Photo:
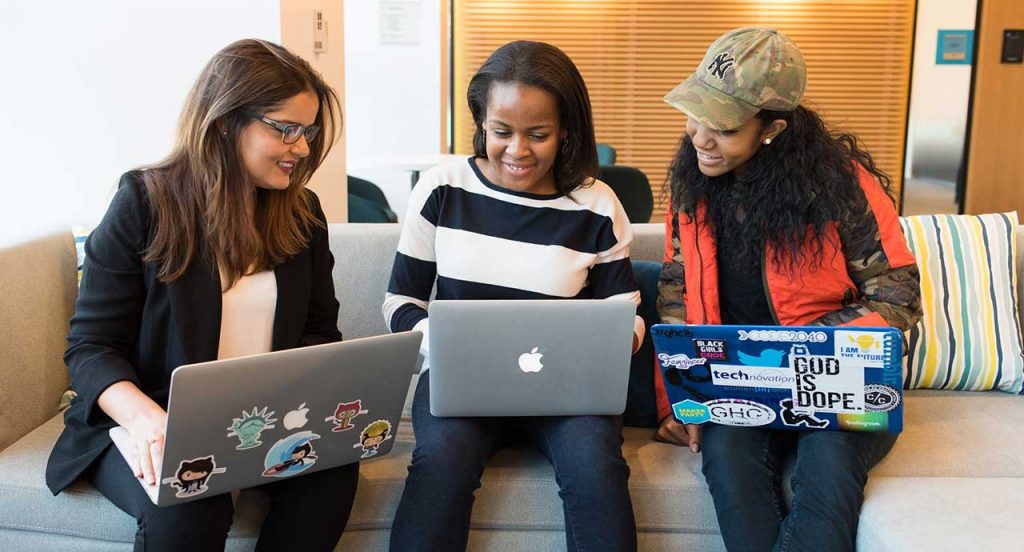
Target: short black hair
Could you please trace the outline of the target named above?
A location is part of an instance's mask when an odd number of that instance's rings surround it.
[[[598,164],[592,114],[588,91],[582,76],[570,58],[559,48],[543,42],[515,41],[500,47],[491,54],[470,81],[467,96],[474,123],[473,147],[475,156],[486,157],[485,135],[481,127],[485,119],[490,90],[494,83],[516,83],[538,87],[552,94],[557,100],[560,125],[566,132],[565,144],[559,148],[553,169],[556,189],[563,195],[569,195],[573,190],[590,185],[597,176]]]

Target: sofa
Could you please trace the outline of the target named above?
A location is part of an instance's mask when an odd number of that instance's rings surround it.
[[[79,482],[55,498],[43,484],[46,459],[63,423],[57,407],[68,383],[61,352],[76,293],[76,258],[71,233],[58,233],[0,250],[0,480],[0,550],[130,550],[136,524],[86,483]],[[859,551],[1021,550],[1018,526],[1024,518],[1024,399],[1000,392],[908,391],[906,395],[905,429],[891,454],[873,470],[859,527]],[[724,550],[710,496],[700,470],[700,458],[685,449],[651,441],[651,429],[626,427],[623,451],[631,469],[630,488],[634,502],[641,550]],[[552,469],[537,451],[513,448],[499,453],[490,462],[472,514],[471,551],[564,550],[563,516]],[[330,242],[337,264],[333,277],[341,307],[339,325],[347,340],[386,332],[380,309],[398,237],[398,225],[350,224],[330,226]],[[352,517],[337,550],[386,550],[389,529],[415,441],[407,416],[399,429],[392,454],[363,463]],[[227,550],[252,550],[266,507],[265,496],[251,489],[237,494],[234,524],[229,535]],[[663,245],[663,226],[655,224],[637,224],[632,258],[658,262]],[[1017,247],[1024,247],[1023,226],[1016,231]],[[1024,268],[1018,259],[1019,283],[1024,282]]]

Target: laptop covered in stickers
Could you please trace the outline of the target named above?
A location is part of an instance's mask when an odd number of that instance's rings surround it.
[[[856,431],[901,433],[903,423],[902,378],[902,334],[898,329],[883,327],[802,327],[657,324],[651,330],[658,363],[674,417],[678,422],[691,424],[714,423],[726,425],[791,430]]]
[[[168,406],[164,454],[157,485],[140,482],[156,506],[168,506],[385,455],[393,446],[423,336],[419,331],[393,334],[182,366],[173,371]],[[135,453],[125,428],[115,427],[110,432],[112,440],[126,458]]]

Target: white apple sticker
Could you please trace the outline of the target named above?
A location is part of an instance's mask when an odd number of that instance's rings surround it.
[[[519,368],[524,372],[529,373],[535,373],[540,371],[543,367],[541,360],[543,354],[538,352],[539,347],[535,347],[528,353],[521,354],[518,359]]]
[[[298,429],[304,427],[308,422],[307,414],[309,410],[304,401],[298,408],[287,413],[283,420],[284,429],[291,430]]]

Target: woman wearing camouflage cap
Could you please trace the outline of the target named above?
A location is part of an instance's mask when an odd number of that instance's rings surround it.
[[[686,130],[670,170],[671,206],[666,217],[666,250],[659,286],[658,308],[664,322],[698,324],[894,326],[907,331],[920,317],[919,273],[903,238],[889,190],[891,182],[852,135],[829,132],[818,114],[800,104],[806,85],[806,65],[798,47],[787,37],[771,29],[745,28],[732,31],[714,41],[695,73],[666,96],[666,101],[688,115]],[[780,550],[853,550],[867,472],[894,446],[894,434],[820,431],[794,432],[719,425],[697,426],[678,424],[671,416],[661,377],[656,377],[660,425],[655,438],[703,451],[703,470],[712,494],[725,544],[730,552]],[[782,495],[782,465],[791,451],[797,456],[792,476],[793,500],[788,509]]]

